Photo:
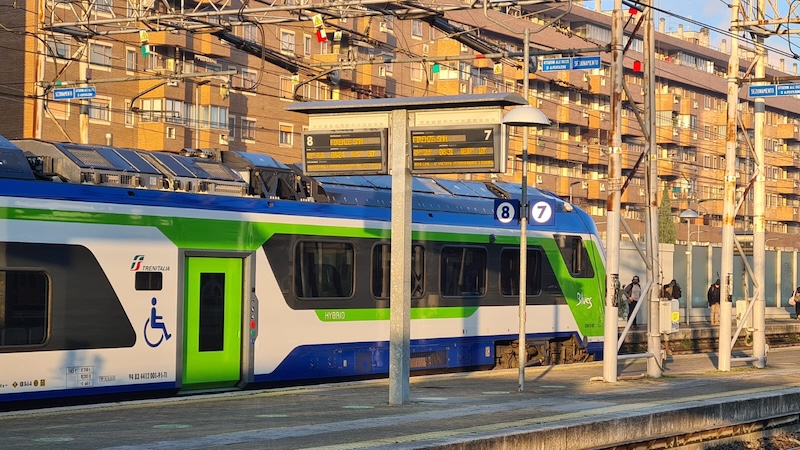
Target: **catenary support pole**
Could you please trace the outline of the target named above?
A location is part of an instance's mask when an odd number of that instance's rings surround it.
[[[764,97],[757,97],[754,104],[755,112],[754,134],[755,170],[756,179],[754,185],[753,226],[753,252],[755,295],[753,309],[753,355],[756,359],[753,364],[758,368],[766,367],[765,302],[765,265],[766,261],[765,236],[765,183],[764,170],[765,144],[764,140],[765,116],[765,101]],[[757,79],[764,79],[767,54],[764,44],[764,36],[755,35],[756,60],[755,75]],[[758,0],[758,8],[756,12],[758,19],[762,21],[766,18],[764,14],[765,0]]]
[[[723,183],[722,251],[721,252],[721,289],[718,370],[723,371],[730,371],[731,349],[732,304],[734,279],[733,272],[733,242],[734,238],[736,182],[737,178],[736,169],[737,126],[737,110],[739,90],[738,78],[739,70],[739,30],[732,25],[738,22],[740,4],[740,0],[731,0],[731,7],[732,20],[731,49],[728,68],[726,138],[725,173]]]
[[[655,32],[652,7],[646,7],[644,12],[645,16],[644,41],[644,60],[645,114],[648,130],[648,146],[647,171],[645,175],[648,189],[647,225],[647,254],[649,261],[648,278],[652,281],[650,291],[646,294],[649,301],[647,332],[647,345],[648,351],[652,356],[647,359],[647,373],[650,378],[660,378],[662,370],[660,320],[660,275],[658,221],[658,214],[659,204],[658,199],[659,187],[657,167],[658,157],[656,137],[655,80],[656,63],[655,56]]]
[[[620,283],[619,277],[620,239],[621,163],[621,132],[620,128],[623,85],[623,35],[622,0],[614,0],[614,8],[612,12],[611,73],[612,84],[611,95],[611,128],[612,132],[608,160],[609,174],[606,227],[607,232],[606,241],[607,259],[606,292],[604,322],[604,348],[603,379],[607,382],[617,382],[618,328],[617,324]]]

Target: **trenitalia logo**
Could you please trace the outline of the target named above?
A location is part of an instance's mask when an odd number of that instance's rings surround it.
[[[130,271],[137,271],[141,270],[142,264],[144,260],[145,256],[143,255],[136,255],[133,259],[133,260]]]

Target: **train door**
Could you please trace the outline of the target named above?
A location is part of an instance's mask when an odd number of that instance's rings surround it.
[[[186,279],[184,306],[184,318],[183,369],[182,384],[184,388],[233,386],[240,380],[241,374],[242,350],[241,338],[243,281],[243,260],[239,258],[213,257],[186,257]]]

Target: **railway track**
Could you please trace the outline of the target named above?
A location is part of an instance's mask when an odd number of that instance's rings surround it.
[[[662,345],[670,355],[680,355],[704,353],[711,353],[717,351],[719,347],[718,337],[714,336],[712,337],[700,337],[691,339],[669,340],[663,340]],[[780,348],[800,345],[800,333],[790,332],[767,335],[767,343],[770,348]],[[627,341],[620,347],[620,353],[637,353],[647,351],[647,344],[646,340],[640,341]],[[743,332],[739,337],[733,347],[733,351],[744,351],[752,348],[752,333]]]

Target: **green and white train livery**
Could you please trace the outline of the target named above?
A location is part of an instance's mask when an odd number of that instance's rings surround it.
[[[390,179],[386,176],[311,179],[265,155],[224,151],[218,161],[202,152],[175,154],[28,140],[0,140],[0,368],[0,403],[84,395],[308,383],[326,380],[388,376],[389,353],[390,219]],[[517,367],[519,292],[519,228],[516,222],[505,225],[494,219],[494,199],[520,197],[519,185],[416,178],[414,182],[411,257],[411,368],[426,372]],[[596,229],[589,215],[547,192],[529,189],[531,201],[546,200],[555,206],[553,223],[529,226],[527,266],[527,364],[560,364],[602,358],[605,258]]]

